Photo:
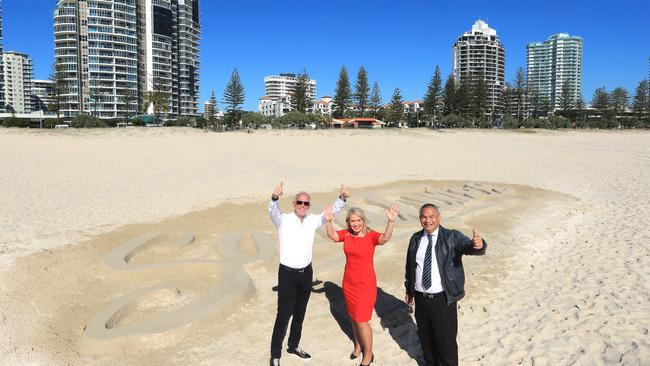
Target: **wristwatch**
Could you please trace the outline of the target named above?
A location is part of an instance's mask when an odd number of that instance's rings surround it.
[[[271,200],[273,201],[277,201],[279,198],[279,196],[277,196],[273,194],[272,193]]]

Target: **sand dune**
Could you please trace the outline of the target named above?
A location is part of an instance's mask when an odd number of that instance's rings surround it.
[[[546,132],[531,134],[497,131],[260,131],[253,134],[215,134],[185,129],[144,129],[48,132],[0,129],[1,230],[0,235],[0,364],[138,364],[260,365],[266,363],[276,302],[277,253],[276,234],[264,210],[272,185],[283,179],[287,191],[311,190],[316,212],[333,199],[338,183],[347,183],[354,193],[349,205],[364,207],[374,228],[384,227],[383,206],[399,201],[402,211],[393,240],[375,254],[379,293],[372,324],[378,365],[417,365],[421,356],[414,319],[403,301],[403,263],[407,237],[418,228],[417,209],[424,201],[438,203],[443,209],[443,225],[469,232],[475,226],[490,243],[488,256],[466,259],[467,297],[460,302],[460,352],[462,365],[642,365],[650,363],[650,231],[647,218],[650,213],[650,135],[642,132]],[[340,290],[344,260],[340,247],[325,240],[321,231],[314,246],[315,282],[301,345],[314,355],[313,365],[350,365],[351,331]],[[304,364],[285,355],[283,365]],[[282,210],[289,210],[289,199],[282,199]]]

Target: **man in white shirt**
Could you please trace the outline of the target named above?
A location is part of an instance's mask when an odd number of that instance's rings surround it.
[[[293,204],[294,211],[290,213],[280,213],[278,199],[283,195],[283,182],[275,187],[268,208],[269,214],[272,221],[278,229],[280,246],[280,264],[278,274],[278,300],[277,313],[272,336],[270,366],[278,366],[283,342],[290,318],[292,318],[287,352],[294,354],[303,359],[312,358],[309,354],[298,347],[300,341],[303,322],[308,301],[312,290],[313,272],[311,264],[313,244],[315,232],[325,221],[323,214],[309,214],[311,203],[309,194],[302,192],[296,194]],[[340,212],[350,194],[341,184],[340,194],[332,208],[334,214]]]
[[[464,273],[462,262],[462,255],[485,255],[487,244],[474,229],[471,239],[456,230],[447,229],[439,225],[441,217],[439,208],[432,204],[424,204],[420,210],[420,220],[423,230],[414,233],[410,240],[407,254],[405,275],[406,301],[410,305],[415,299],[415,317],[426,366],[458,366],[457,327],[457,301],[464,297]]]

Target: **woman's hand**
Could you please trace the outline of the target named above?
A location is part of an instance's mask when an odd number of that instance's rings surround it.
[[[386,216],[388,221],[391,222],[392,222],[398,217],[399,213],[399,206],[395,203],[393,203],[389,209],[385,209]]]
[[[330,205],[326,205],[323,212],[324,217],[326,221],[330,222],[334,220],[334,215],[332,211],[332,206]]]

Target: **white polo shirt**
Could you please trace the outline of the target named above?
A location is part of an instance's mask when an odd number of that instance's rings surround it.
[[[316,230],[325,223],[324,214],[309,214],[301,221],[294,212],[288,213],[281,213],[279,209],[279,202],[270,200],[268,207],[270,217],[272,221],[278,229],[280,246],[280,263],[288,267],[299,269],[307,267],[312,261],[312,252],[314,239]],[[345,206],[345,201],[338,198],[331,209],[335,215]]]
[[[432,234],[432,250],[431,254],[432,258],[431,281],[431,287],[425,290],[422,285],[422,279],[423,269],[427,246],[428,246],[428,234],[425,230],[420,242],[416,254],[415,289],[417,291],[424,293],[439,293],[443,291],[436,255],[435,247],[436,245],[439,228],[437,228]]]

